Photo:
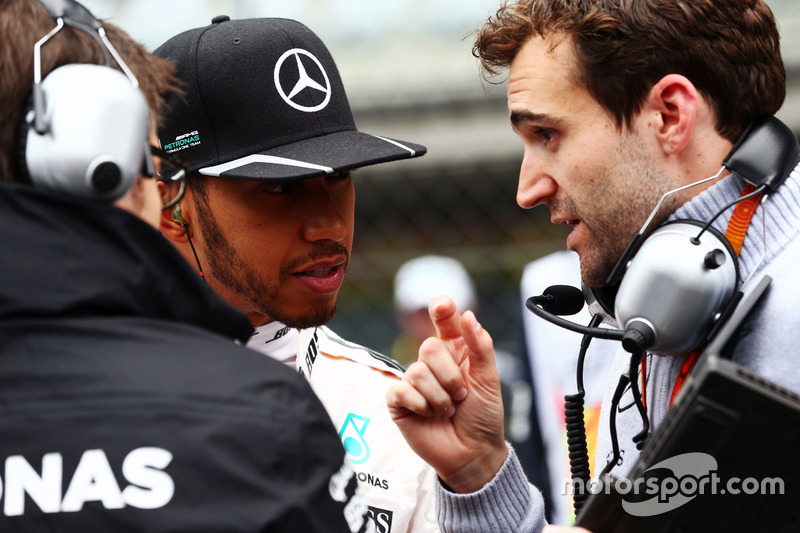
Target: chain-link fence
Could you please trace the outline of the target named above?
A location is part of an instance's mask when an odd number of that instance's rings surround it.
[[[496,344],[511,353],[519,353],[521,338],[521,300],[519,285],[522,269],[526,263],[564,246],[565,229],[551,225],[546,209],[542,207],[527,211],[518,207],[515,201],[519,161],[510,161],[414,171],[393,171],[390,164],[379,171],[364,169],[355,174],[356,194],[356,225],[354,246],[349,275],[341,292],[338,311],[330,326],[348,339],[387,353],[399,331],[394,319],[392,304],[394,273],[403,262],[419,255],[433,253],[451,256],[461,260],[474,279],[479,299],[478,318],[493,336]]]

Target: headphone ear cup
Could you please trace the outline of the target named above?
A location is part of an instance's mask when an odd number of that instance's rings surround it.
[[[45,132],[39,133],[30,124],[33,112],[24,117],[26,134],[18,143],[24,151],[24,164],[31,182],[36,186],[46,187],[78,196],[112,202],[127,193],[133,185],[149,152],[147,140],[149,133],[149,108],[143,94],[123,73],[106,66],[83,64],[70,64],[55,69],[41,83],[45,107],[34,111],[43,114]]]
[[[620,328],[625,329],[634,321],[645,322],[655,332],[655,341],[650,349],[657,352],[686,353],[703,344],[716,321],[734,296],[739,278],[737,255],[723,234],[709,226],[697,240],[703,223],[691,220],[682,220],[662,225],[645,240],[625,271],[616,295],[614,312]]]
[[[613,286],[605,286],[598,288],[592,288],[582,283],[582,290],[584,298],[588,306],[589,312],[594,316],[599,314],[602,319],[603,323],[617,328],[617,324],[614,312],[616,295],[619,287],[619,283]]]

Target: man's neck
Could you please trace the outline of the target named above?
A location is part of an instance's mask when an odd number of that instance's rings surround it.
[[[681,185],[689,185],[719,174],[717,178],[687,189],[685,196],[680,198],[682,204],[709,188],[731,173],[727,169],[720,173],[723,166],[723,162],[733,147],[733,143],[717,133],[712,123],[696,123],[695,132],[689,145],[683,150],[678,164],[680,165],[678,178]]]
[[[254,311],[244,313],[248,318],[253,326],[254,327],[259,327],[265,325],[274,321],[274,319],[262,313]]]

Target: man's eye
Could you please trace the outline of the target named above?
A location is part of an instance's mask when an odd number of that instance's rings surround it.
[[[327,179],[342,180],[349,179],[353,176],[351,171],[343,171],[338,173],[327,176],[326,175]]]
[[[534,134],[542,137],[545,142],[549,142],[555,136],[555,132],[553,130],[545,128],[537,128]]]
[[[262,192],[273,194],[284,194],[290,192],[292,186],[292,182],[280,181],[274,182],[266,182],[262,188]]]

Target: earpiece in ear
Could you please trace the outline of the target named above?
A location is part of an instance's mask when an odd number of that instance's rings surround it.
[[[180,224],[184,227],[186,237],[190,246],[196,262],[198,271],[203,280],[205,281],[204,273],[197,253],[191,238],[188,227],[188,223],[182,215],[181,203],[176,203],[171,211],[171,218],[176,222]]]
[[[188,226],[188,221],[186,221],[182,215],[181,203],[177,203],[172,209],[171,214],[171,218],[176,222],[184,226]]]

